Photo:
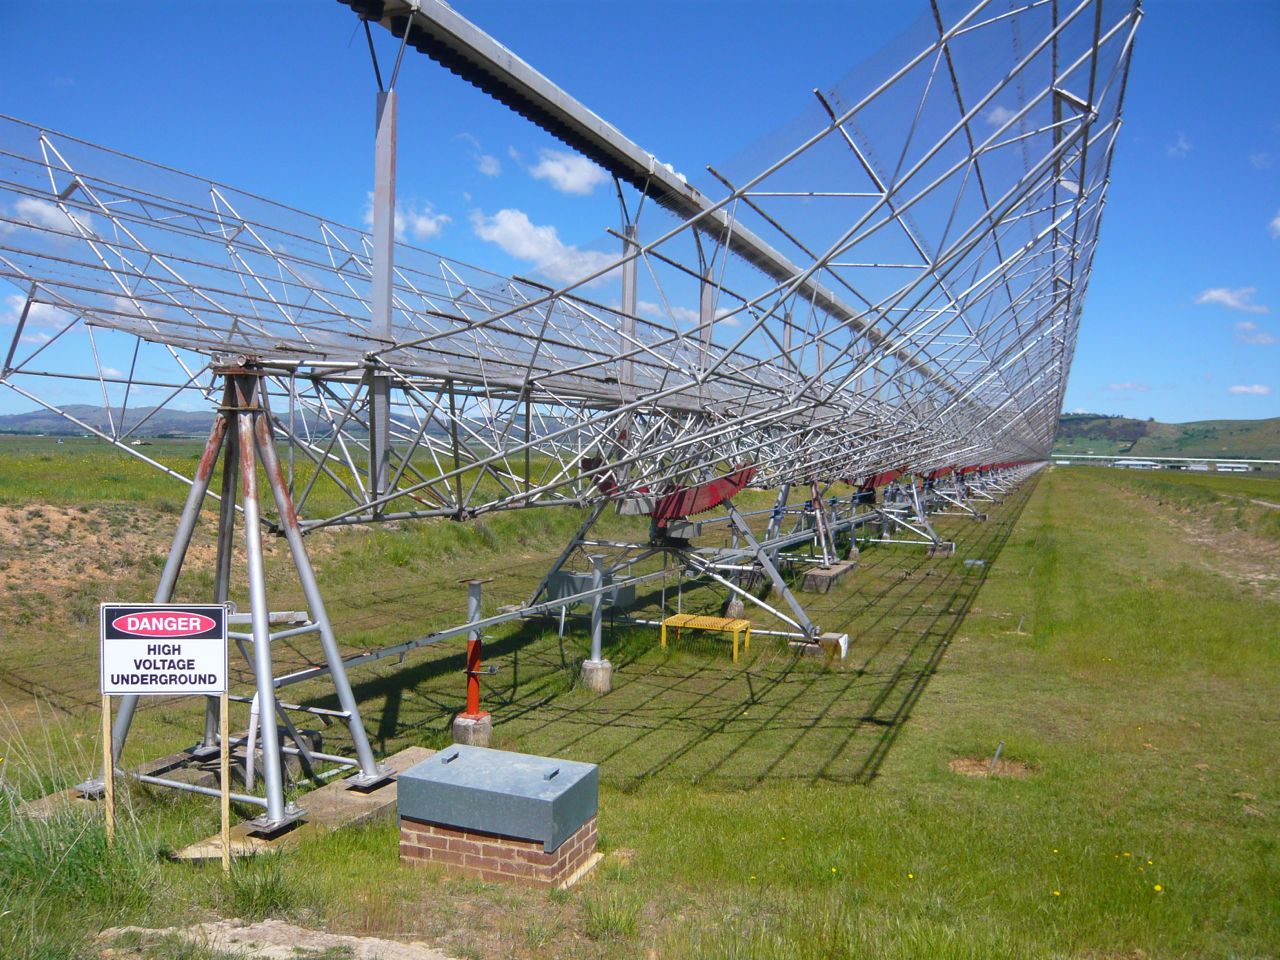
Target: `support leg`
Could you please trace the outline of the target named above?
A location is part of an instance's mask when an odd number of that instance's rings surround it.
[[[251,629],[254,647],[254,670],[260,709],[263,777],[268,811],[254,822],[264,829],[277,829],[297,819],[299,814],[295,809],[286,810],[280,744],[275,722],[276,704],[273,681],[268,600],[266,592],[258,497],[254,433],[255,412],[247,408],[253,403],[257,385],[244,378],[236,378],[240,381],[238,421],[241,487],[250,600]]]
[[[583,663],[582,674],[584,684],[594,692],[605,693],[611,691],[612,664],[602,656],[602,611],[604,599],[601,589],[603,585],[602,559],[599,555],[591,557],[592,567],[592,587],[594,591],[592,598],[591,623],[591,657]]]
[[[303,542],[302,535],[276,451],[265,408],[255,424],[257,446],[278,509],[280,520],[309,609],[310,618],[317,626],[322,647],[341,709],[345,713],[360,771],[348,781],[354,786],[366,788],[389,779],[390,772],[376,763],[342,659],[327,611]]]
[[[488,712],[481,710],[479,680],[481,663],[482,643],[480,631],[473,628],[468,633],[466,657],[467,699],[465,712],[455,717],[452,726],[452,735],[455,743],[486,747],[490,744],[492,732],[492,718]],[[472,579],[467,581],[468,589],[468,622],[474,623],[481,619],[482,586],[485,580]]]
[[[811,639],[815,639],[821,632],[817,625],[813,624],[804,608],[790,590],[766,552],[759,544],[745,519],[731,502],[726,501],[725,506],[734,524],[739,530],[774,587],[790,607],[795,615],[798,627]]]
[[[217,538],[217,552],[215,572],[214,603],[225,604],[229,599],[231,563],[234,548],[235,508],[238,485],[238,431],[232,430],[225,433]],[[219,698],[210,697],[206,701],[204,740],[190,751],[196,759],[207,759],[219,752],[218,734],[219,710]]]

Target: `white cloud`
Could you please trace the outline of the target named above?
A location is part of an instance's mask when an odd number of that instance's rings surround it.
[[[1166,153],[1168,157],[1180,160],[1186,158],[1192,149],[1192,144],[1183,132],[1179,131],[1174,142],[1166,148]]]
[[[716,320],[724,326],[733,327],[738,327],[740,324],[740,314],[730,309],[724,308],[716,311]]]
[[[1269,223],[1269,229],[1272,237],[1276,239],[1280,239],[1280,212],[1279,210]]]
[[[452,221],[448,215],[435,213],[429,203],[424,208],[420,210],[410,207],[397,211],[397,234],[401,234],[401,224],[403,220],[404,227],[413,238],[420,241],[426,241],[439,234],[445,225]]]
[[[123,372],[111,366],[106,366],[101,368],[101,371],[104,376],[114,378],[120,378],[124,376]]]
[[[995,105],[985,112],[984,117],[988,124],[994,127],[1002,127],[1012,118],[1016,115],[1016,111],[1001,105]]]
[[[1237,332],[1236,339],[1240,342],[1253,345],[1273,345],[1279,342],[1275,336],[1267,331],[1259,329],[1258,325],[1251,321],[1239,321],[1233,326]]]
[[[1195,298],[1195,304],[1216,304],[1235,310],[1258,314],[1265,314],[1269,312],[1269,308],[1265,305],[1252,303],[1251,300],[1257,289],[1256,287],[1247,287],[1243,288],[1210,288],[1203,291]]]
[[[24,330],[30,330],[34,328],[61,329],[73,320],[73,315],[57,307],[44,303],[33,303],[27,314]],[[27,298],[21,294],[12,294],[3,297],[3,304],[0,308],[0,326],[15,326],[21,316]],[[25,342],[43,342],[48,339],[47,335],[43,340],[33,341],[23,338]]]
[[[1261,331],[1253,334],[1241,335],[1238,339],[1243,343],[1253,345],[1275,345],[1278,341],[1275,335],[1265,331]]]
[[[501,173],[502,169],[500,160],[494,155],[484,153],[481,142],[474,135],[464,132],[457,135],[456,139],[462,140],[472,147],[472,155],[477,171],[487,177],[498,177]]]
[[[561,240],[554,226],[533,224],[522,210],[514,209],[502,209],[490,217],[477,210],[472,213],[471,220],[474,232],[481,239],[495,244],[512,257],[532,264],[539,272],[558,284],[568,284],[615,264],[616,257],[597,251],[580,249]]]
[[[1077,407],[1068,412],[1072,414],[1087,414],[1089,411],[1081,407]]]
[[[1263,152],[1249,154],[1248,158],[1251,165],[1254,169],[1261,170],[1269,169],[1273,163],[1273,159],[1269,153]]]
[[[658,321],[673,321],[689,324],[697,323],[699,319],[698,311],[677,305],[668,309],[657,303],[649,301],[639,300],[637,304],[637,311],[639,315]]]
[[[697,324],[700,319],[700,311],[679,305],[671,306],[669,312],[658,304],[642,300],[637,303],[638,312],[642,315],[656,319],[666,319],[685,324]],[[739,325],[739,320],[737,316],[729,316],[730,310],[721,309],[716,312],[716,320],[724,326],[735,327]]]
[[[1125,381],[1127,382],[1112,383],[1108,385],[1108,390],[1115,392],[1145,392],[1150,389],[1148,385],[1139,382]]]
[[[585,157],[572,153],[544,149],[539,152],[539,162],[528,170],[535,179],[547,180],[559,192],[575,195],[588,195],[599,185],[608,180],[608,173]]]
[[[1252,395],[1265,396],[1271,394],[1272,388],[1267,385],[1254,384],[1252,385],[1235,385],[1228,387],[1228,393],[1236,395]]]
[[[395,239],[402,242],[410,238],[419,241],[426,241],[440,234],[444,226],[451,222],[452,218],[445,214],[436,213],[431,203],[426,203],[420,208],[415,204],[404,205],[397,202],[395,216]],[[373,195],[371,191],[367,196],[367,201],[362,220],[367,230],[373,231]]]
[[[66,234],[80,235],[77,224],[82,227],[90,234],[97,235],[93,218],[83,211],[65,212],[57,204],[37,198],[23,197],[16,201],[14,208],[18,218],[33,226]]]

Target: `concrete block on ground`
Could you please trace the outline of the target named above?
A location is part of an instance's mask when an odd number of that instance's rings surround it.
[[[955,543],[951,541],[943,541],[929,546],[928,551],[928,556],[932,558],[941,557],[949,557],[955,554]]]
[[[607,693],[611,691],[613,666],[607,659],[596,661],[588,659],[583,662],[581,675],[584,686],[591,691],[598,693]]]
[[[803,592],[826,593],[842,578],[857,566],[857,559],[849,559],[831,564],[830,566],[809,568],[804,573],[800,588]]]
[[[812,641],[798,640],[789,640],[789,647],[793,650],[807,656],[822,657],[828,659],[838,658],[846,658],[850,641],[847,633],[838,634],[833,632],[828,632],[820,635],[817,639]]]
[[[492,733],[492,717],[488,714],[484,714],[478,717],[471,717],[460,714],[454,718],[451,728],[453,743],[481,747],[488,747],[491,741]]]

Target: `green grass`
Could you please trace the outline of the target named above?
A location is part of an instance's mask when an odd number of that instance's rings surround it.
[[[164,861],[157,853],[214,831],[214,804],[136,791],[131,844],[107,858],[95,823],[36,837],[9,818],[0,920],[0,954],[21,959],[94,955],[87,939],[104,925],[128,922],[161,926],[219,915],[274,915],[343,932],[429,940],[456,957],[1270,957],[1280,952],[1280,756],[1273,731],[1280,718],[1280,601],[1274,583],[1241,572],[1276,555],[1268,509],[1251,500],[1280,501],[1258,477],[1146,475],[1077,467],[1048,471],[980,522],[939,520],[959,547],[955,559],[928,560],[913,548],[868,548],[855,574],[811,606],[825,627],[851,630],[851,658],[827,667],[762,636],[736,667],[721,637],[692,637],[662,654],[653,629],[615,627],[607,635],[616,688],[593,698],[574,683],[586,643],[579,627],[557,642],[552,622],[529,622],[487,638],[486,659],[500,668],[485,687],[498,745],[600,762],[602,866],[575,890],[554,896],[398,868],[394,826],[378,823],[310,839],[283,857],[240,865],[230,884],[217,871]],[[315,553],[343,642],[358,646],[458,618],[464,598],[455,578],[490,571],[487,606],[527,592],[574,517],[552,511],[493,518],[488,534],[453,523],[339,535]],[[51,691],[33,714],[30,695],[2,688],[17,734],[4,741],[11,797],[82,777],[94,749],[92,689],[67,697],[76,666],[43,667],[59,630],[33,620],[3,652],[27,659],[23,674]],[[352,676],[378,749],[440,743],[462,696],[460,648],[446,644]],[[136,752],[189,733],[197,706],[173,701],[141,711]],[[954,758],[989,757],[1002,740],[1005,757],[1027,766],[1025,779],[961,777],[948,767]],[[714,608],[715,594],[688,591],[684,609]],[[53,863],[52,875],[31,881],[36,862]],[[177,946],[152,948],[156,958],[182,957]]]

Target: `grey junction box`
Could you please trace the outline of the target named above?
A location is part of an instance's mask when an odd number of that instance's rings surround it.
[[[411,767],[398,777],[398,813],[403,818],[542,842],[545,851],[552,852],[598,812],[598,766],[591,764],[456,744]]]

